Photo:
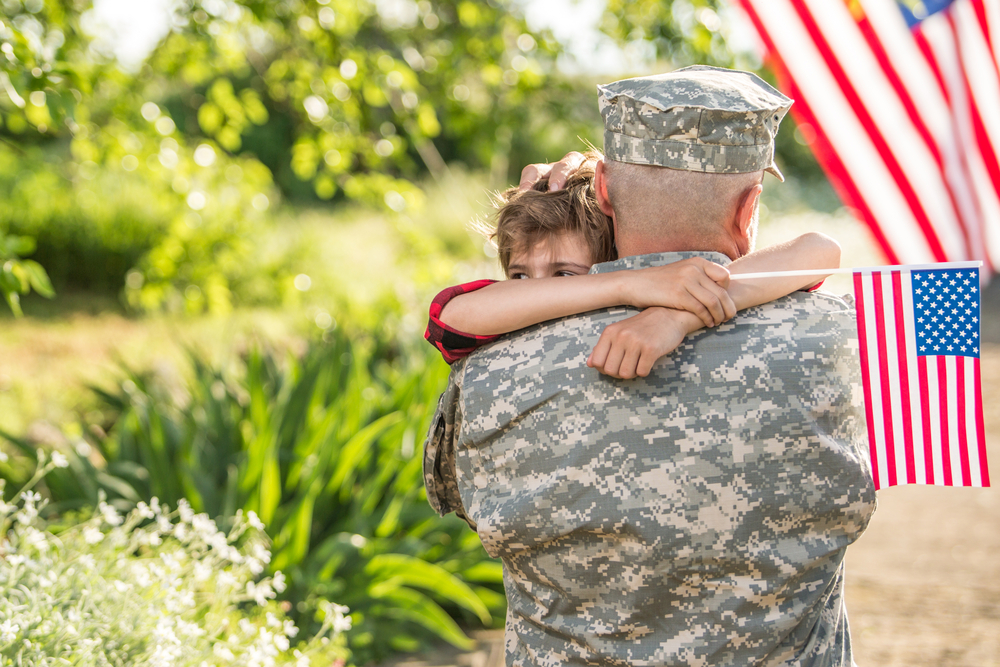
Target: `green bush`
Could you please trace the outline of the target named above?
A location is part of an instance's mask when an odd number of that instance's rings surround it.
[[[43,267],[35,261],[23,259],[23,256],[31,254],[35,248],[35,241],[31,237],[6,235],[0,229],[0,293],[15,316],[21,316],[20,295],[26,294],[32,290],[50,299],[54,294],[49,278]]]
[[[154,498],[150,504],[140,503],[125,517],[102,501],[88,520],[47,522],[38,516],[45,502],[29,488],[45,474],[69,462],[60,454],[54,454],[19,494],[16,504],[0,503],[0,665],[113,665],[234,664],[250,666],[328,664],[347,658],[340,633],[351,625],[344,607],[327,603],[321,609],[324,619],[320,630],[307,643],[274,599],[285,585],[281,573],[258,581],[270,554],[257,517],[237,515],[225,534],[205,514],[195,514],[184,500],[172,511]]]
[[[280,305],[291,287],[294,247],[271,252],[274,227],[270,213],[272,192],[270,174],[259,162],[246,158],[230,158],[207,143],[189,147],[169,136],[158,141],[124,132],[119,136],[101,137],[118,148],[112,164],[101,167],[91,160],[69,161],[66,146],[56,145],[16,153],[0,150],[0,232],[33,238],[37,246],[33,259],[47,270],[58,291],[73,289],[122,294],[128,305],[137,311],[204,312],[225,313],[236,305]],[[81,139],[72,151],[88,153]]]
[[[402,348],[383,337],[345,335],[340,328],[327,332],[328,341],[314,343],[300,358],[251,349],[236,369],[223,373],[192,354],[193,380],[181,386],[166,386],[154,376],[131,373],[113,391],[97,390],[109,411],[105,437],[91,437],[91,443],[106,463],[98,466],[82,455],[70,455],[70,467],[56,471],[46,481],[55,511],[91,506],[102,492],[123,509],[155,496],[173,505],[186,497],[196,512],[204,512],[223,523],[241,510],[257,512],[274,542],[272,567],[288,574],[287,600],[307,616],[321,599],[335,599],[351,607],[355,624],[348,637],[352,649],[362,662],[391,650],[414,650],[434,636],[464,648],[472,646],[457,622],[490,624],[503,610],[500,564],[489,560],[476,537],[459,519],[437,517],[427,504],[423,488],[420,446],[448,368],[428,350]],[[10,438],[29,454],[29,444]],[[13,476],[15,468],[0,468]]]

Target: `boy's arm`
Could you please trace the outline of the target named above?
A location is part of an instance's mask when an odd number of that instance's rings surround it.
[[[762,272],[806,270],[836,268],[840,266],[841,247],[834,239],[822,233],[810,232],[789,241],[763,248],[734,261],[728,268],[732,275]],[[732,281],[728,290],[738,310],[769,302],[798,290],[818,285],[826,276],[822,274],[811,276],[792,276]]]
[[[455,296],[441,310],[439,318],[446,326],[473,336],[485,336],[501,334],[560,317],[618,305],[631,305],[637,307],[664,306],[691,311],[704,326],[714,326],[735,314],[734,304],[725,289],[729,276],[727,269],[701,258],[694,258],[665,266],[632,271],[527,280],[511,280],[495,283],[474,291]]]
[[[676,349],[686,335],[702,328],[703,323],[687,311],[663,308],[649,308],[637,315],[606,327],[588,360],[588,365],[614,377],[625,379],[648,375],[655,361]],[[838,268],[840,263],[840,245],[833,239],[821,233],[808,233],[791,241],[762,249],[733,262],[729,267],[732,275],[780,270],[802,270]],[[813,276],[791,276],[731,281],[729,292],[738,310],[768,302],[804,288],[817,284],[824,275]]]

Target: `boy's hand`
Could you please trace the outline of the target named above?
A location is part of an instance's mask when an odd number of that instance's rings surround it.
[[[728,269],[703,258],[691,258],[663,266],[652,267],[635,271],[622,271],[622,277],[626,282],[626,304],[639,308],[657,306],[689,311],[700,319],[706,327],[716,326],[736,315],[736,306],[726,289],[731,278]]]
[[[677,348],[692,328],[684,322],[685,316],[691,317],[683,312],[664,308],[652,307],[634,316],[608,326],[604,329],[598,342],[587,361],[587,365],[615,378],[630,379],[638,376],[646,377],[657,360]]]
[[[579,152],[573,151],[564,156],[558,163],[538,163],[529,165],[523,168],[518,188],[522,191],[531,189],[536,182],[543,178],[548,177],[548,187],[549,191],[561,190],[569,177],[578,171],[587,158]]]

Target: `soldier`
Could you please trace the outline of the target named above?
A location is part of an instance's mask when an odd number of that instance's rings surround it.
[[[852,655],[844,599],[844,550],[862,534],[875,508],[875,494],[866,453],[853,306],[845,300],[823,293],[799,292],[743,312],[722,326],[692,334],[645,377],[627,381],[601,376],[588,359],[603,330],[637,311],[626,307],[605,309],[535,326],[502,338],[455,364],[425,444],[425,479],[429,501],[439,513],[457,512],[477,531],[489,555],[502,559],[508,606],[505,639],[508,665],[755,665],[852,666]],[[624,80],[599,88],[607,160],[597,167],[598,202],[614,223],[620,259],[593,267],[599,273],[662,265],[696,255],[724,265],[753,249],[763,171],[781,177],[773,161],[773,138],[791,101],[752,74],[694,66],[655,77]],[[690,332],[702,325],[690,312],[674,311]]]

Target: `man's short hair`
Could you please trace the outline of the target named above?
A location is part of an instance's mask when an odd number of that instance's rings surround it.
[[[762,180],[763,171],[746,173],[718,174],[623,162],[606,159],[608,198],[616,213],[620,232],[641,236],[658,236],[666,232],[674,236],[708,241],[722,232],[726,224],[733,219],[745,193]]]
[[[496,245],[499,260],[505,276],[509,277],[509,268],[512,254],[552,237],[567,233],[581,233],[590,251],[592,264],[616,259],[612,220],[602,212],[598,203],[594,186],[595,166],[602,156],[596,150],[585,153],[586,160],[576,172],[568,178],[564,187],[556,191],[548,192],[548,177],[539,180],[528,190],[522,191],[515,187],[497,195],[495,203],[497,208],[495,228],[480,224],[476,226]]]

